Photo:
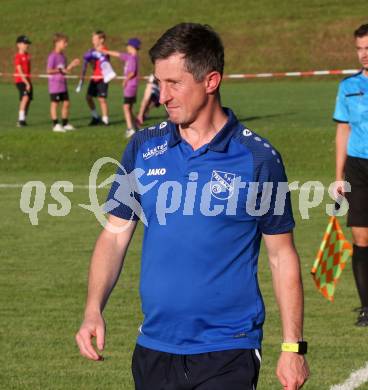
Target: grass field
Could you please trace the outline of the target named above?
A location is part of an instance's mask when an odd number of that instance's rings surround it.
[[[0,373],[0,389],[132,389],[130,359],[141,317],[138,290],[139,261],[142,229],[138,229],[125,264],[122,276],[105,311],[108,331],[104,363],[92,363],[80,357],[74,342],[74,335],[82,318],[86,287],[87,269],[94,241],[101,228],[91,213],[79,207],[78,203],[88,203],[88,190],[77,188],[68,195],[72,203],[71,213],[65,217],[50,217],[47,212],[47,204],[54,202],[50,196],[46,196],[45,206],[39,215],[39,226],[32,226],[19,207],[21,188],[0,188],[1,219],[0,274],[0,338],[1,342]],[[21,184],[31,180],[41,180],[50,185],[58,180],[69,180],[75,185],[88,184],[89,170],[97,158],[104,156],[119,158],[126,142],[123,136],[120,107],[120,86],[113,84],[109,100],[113,125],[108,128],[87,128],[88,112],[82,96],[72,94],[72,121],[79,129],[74,133],[52,134],[48,116],[48,98],[45,84],[38,85],[27,129],[15,128],[17,95],[14,86],[1,83],[0,160],[0,184]],[[283,154],[290,181],[319,180],[326,184],[332,181],[334,169],[333,154],[334,125],[330,119],[338,80],[310,80],[224,83],[223,88],[223,104],[232,107],[240,119],[255,131],[268,138]],[[297,245],[301,258],[306,298],[305,337],[310,343],[309,359],[312,376],[305,388],[309,390],[324,390],[348,377],[350,371],[360,368],[368,358],[367,330],[354,328],[355,314],[351,310],[358,304],[349,265],[346,270],[338,287],[334,305],[328,302],[316,291],[309,273],[327,221],[323,206],[328,202],[327,196],[321,206],[313,210],[309,220],[301,220],[295,192],[294,197],[294,209],[297,225],[295,232]],[[274,373],[281,338],[278,313],[273,296],[267,260],[263,250],[260,259],[260,280],[267,308],[262,368],[259,390],[280,389]],[[161,121],[164,112],[156,111],[150,123]],[[102,189],[99,193],[102,201],[107,191]]]
[[[366,0],[345,1],[341,0],[254,0],[233,0],[225,2],[220,0],[160,0],[110,0],[105,4],[97,0],[53,0],[52,6],[43,0],[1,0],[2,23],[0,25],[0,71],[13,72],[12,60],[16,35],[28,33],[33,42],[32,46],[33,66],[35,73],[44,72],[47,55],[51,49],[53,32],[62,31],[71,36],[68,52],[69,59],[75,56],[81,57],[84,52],[90,48],[90,34],[97,29],[105,30],[108,37],[107,43],[111,49],[120,50],[130,36],[139,36],[143,42],[141,53],[141,68],[144,75],[150,72],[151,67],[147,54],[148,50],[160,34],[175,23],[190,21],[210,24],[222,35],[226,49],[226,73],[287,71],[297,70],[355,68],[355,55],[352,45],[352,31],[362,23],[366,23],[367,7]],[[117,60],[115,64],[117,69],[122,66]]]

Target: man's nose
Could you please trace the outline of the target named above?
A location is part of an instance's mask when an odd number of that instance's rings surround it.
[[[165,104],[170,100],[170,96],[168,87],[163,83],[162,83],[160,87],[160,98],[159,100],[161,105]]]

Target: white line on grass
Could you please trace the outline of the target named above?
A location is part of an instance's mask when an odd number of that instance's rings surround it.
[[[365,366],[351,373],[349,377],[346,381],[341,384],[335,385],[330,388],[330,390],[352,390],[357,388],[368,381],[368,361]]]
[[[0,184],[0,188],[6,188],[4,189],[13,188],[20,188],[24,185],[20,184]]]
[[[17,188],[21,188],[25,185],[21,184],[7,184],[3,183],[2,185],[0,182],[0,189],[8,189]],[[101,187],[97,186],[81,185],[73,185],[73,188],[76,189],[100,189],[105,187],[107,186]],[[51,187],[51,185],[46,185],[46,187]],[[68,186],[64,186],[67,188],[68,188]]]

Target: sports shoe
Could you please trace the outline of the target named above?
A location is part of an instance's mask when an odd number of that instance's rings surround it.
[[[90,126],[96,126],[100,124],[101,123],[101,119],[99,118],[92,117],[92,118],[89,124],[87,125]]]
[[[129,138],[131,137],[135,134],[135,130],[133,129],[127,129],[126,132],[125,136],[127,137],[125,138]]]
[[[63,127],[58,123],[54,125],[52,129],[53,132],[60,132],[64,133],[65,131]]]
[[[356,326],[361,327],[367,327],[368,325],[368,307],[362,307],[356,323],[355,324]]]
[[[72,131],[76,130],[71,124],[67,124],[63,126],[63,129],[66,131]]]
[[[27,125],[26,121],[18,121],[17,123],[17,127],[23,127],[27,126]]]

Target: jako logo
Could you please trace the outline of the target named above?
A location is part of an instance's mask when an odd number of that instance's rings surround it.
[[[147,176],[151,176],[164,175],[166,174],[166,169],[164,168],[152,168],[154,169],[149,169],[148,174],[147,172]]]
[[[252,134],[251,130],[250,130],[247,128],[246,127],[243,131],[243,135],[246,137],[251,136]]]

